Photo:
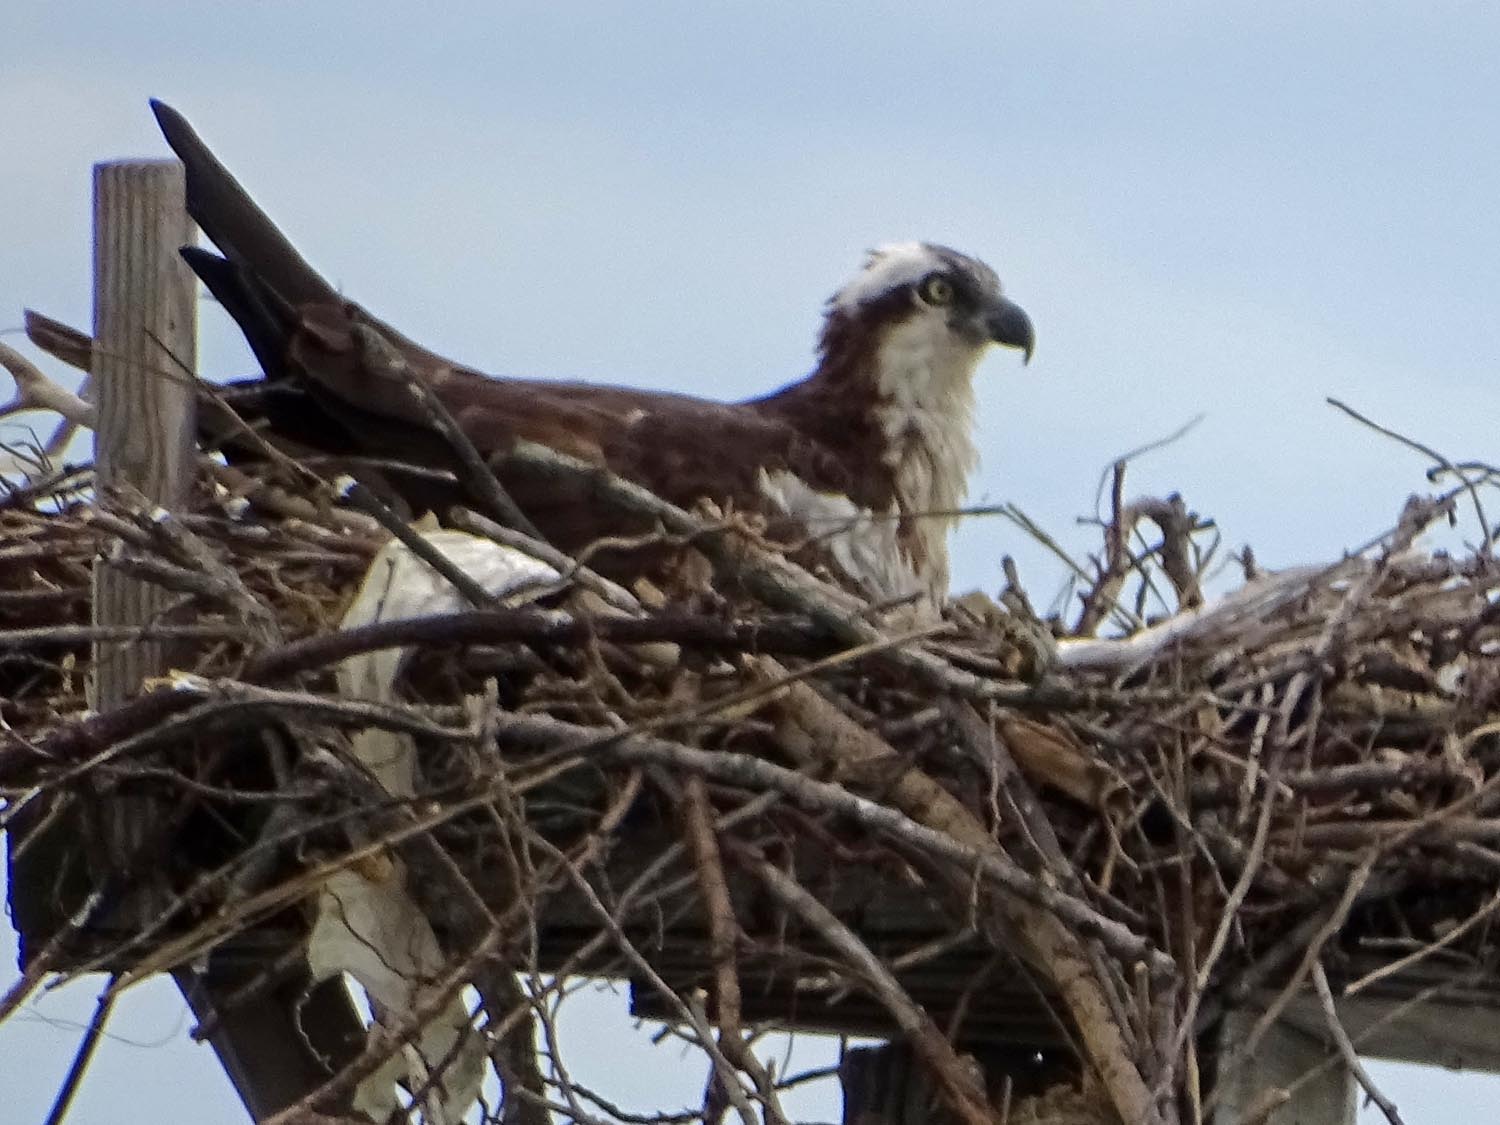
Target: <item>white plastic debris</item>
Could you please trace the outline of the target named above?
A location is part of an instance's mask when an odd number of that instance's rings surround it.
[[[367,991],[374,1011],[398,1025],[422,1002],[423,991],[440,977],[446,965],[432,927],[406,888],[404,867],[393,859],[340,870],[321,889],[306,958],[317,981],[346,972]],[[383,1122],[398,1105],[395,1082],[404,1076],[412,1090],[426,1089],[432,1074],[431,1093],[421,1108],[427,1125],[458,1125],[478,1097],[486,1058],[485,1044],[471,1029],[469,1012],[457,996],[424,1026],[411,1045],[359,1085],[355,1107],[372,1120]],[[345,628],[470,608],[462,595],[402,544],[393,541],[379,552],[341,625]],[[525,602],[560,576],[554,568],[515,549],[460,532],[441,530],[424,533],[425,540],[496,598]],[[366,729],[353,735],[353,753],[393,796],[413,796],[416,784],[415,746],[409,736]],[[346,698],[393,702],[395,682],[408,650],[386,649],[347,658],[337,669],[338,688]]]

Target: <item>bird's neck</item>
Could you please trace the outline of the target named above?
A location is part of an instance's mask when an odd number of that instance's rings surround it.
[[[975,403],[972,378],[981,353],[976,348],[955,339],[947,330],[935,331],[929,321],[914,319],[888,329],[871,358],[868,377],[875,392],[872,411],[884,439],[884,459],[892,473],[896,496],[903,515],[922,515],[937,535],[945,537],[957,519],[953,514],[967,496],[969,477],[979,461],[973,435]]]
[[[975,403],[972,378],[982,350],[955,340],[943,326],[916,317],[874,333],[834,312],[824,330],[819,366],[808,379],[773,396],[771,401],[794,412],[797,426],[829,445],[854,451],[850,466],[856,477],[857,504],[875,513],[899,517],[898,545],[915,571],[927,578],[931,596],[942,597],[947,587],[947,540],[968,490],[968,478],[979,460],[973,432]]]

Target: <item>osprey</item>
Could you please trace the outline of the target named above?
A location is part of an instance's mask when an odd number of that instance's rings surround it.
[[[266,375],[256,413],[286,449],[452,467],[457,461],[403,381],[371,361],[365,341],[371,328],[440,399],[531,521],[555,544],[572,552],[623,530],[579,494],[507,474],[503,453],[518,440],[530,440],[606,468],[685,508],[707,499],[725,510],[760,512],[777,539],[815,545],[817,560],[835,579],[873,599],[942,598],[948,583],[947,541],[978,458],[973,436],[973,372],[991,342],[1032,352],[1034,329],[1023,310],[1004,296],[996,274],[980,261],[942,246],[914,241],[880,247],[828,302],[813,373],[766,396],[732,404],[611,386],[491,377],[458,365],[416,344],[344,298],[306,262],[176,111],[151,103],[168,142],[186,166],[188,210],[223,256],[187,247],[183,256],[241,328]],[[388,473],[386,484],[418,511],[460,499],[452,484]]]

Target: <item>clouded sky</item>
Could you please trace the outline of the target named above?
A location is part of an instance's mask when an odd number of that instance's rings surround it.
[[[1487,3],[953,3],[412,4],[274,0],[228,6],[148,0],[113,6],[55,0],[1,13],[0,329],[19,323],[23,306],[89,325],[89,165],[109,157],[166,155],[145,102],[156,95],[180,108],[311,259],[363,303],[437,349],[492,371],[638,384],[730,398],[767,390],[808,371],[821,304],[873,243],[915,237],[945,242],[990,261],[1037,325],[1040,346],[1030,368],[999,352],[980,369],[982,471],[971,500],[1015,502],[1077,551],[1092,543],[1073,517],[1091,510],[1098,473],[1117,455],[1206,415],[1189,435],[1134,467],[1130,492],[1177,491],[1269,566],[1330,559],[1388,526],[1409,491],[1425,488],[1423,461],[1323,405],[1330,394],[1459,458],[1493,459],[1500,406],[1500,151],[1495,142],[1500,6]],[[117,1099],[128,1074],[145,1084],[137,1120],[180,1119],[202,1083],[200,1121],[237,1120],[207,1061],[179,1079],[178,1060],[207,1048],[117,1046],[91,1084],[76,1121],[130,1120]],[[76,1034],[36,1018],[0,1028],[0,1074],[41,1116]],[[1061,571],[1006,522],[982,518],[959,532],[957,584],[996,586],[1001,555],[1013,554],[1043,605]],[[214,377],[247,373],[250,358],[221,313],[205,305],[203,363]],[[1450,1079],[1394,1089],[1411,1122],[1451,1116],[1466,1088]],[[118,1021],[122,1037],[182,1039],[164,1000],[136,1031]]]

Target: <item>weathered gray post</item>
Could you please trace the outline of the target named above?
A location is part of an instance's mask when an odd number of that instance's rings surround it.
[[[194,237],[184,200],[184,171],[179,161],[105,162],[94,167],[94,346],[91,353],[91,382],[99,409],[94,448],[98,493],[128,484],[153,503],[177,511],[185,506],[192,480],[194,396],[190,375],[196,368],[196,282],[177,252]],[[93,707],[108,710],[135,693],[146,678],[166,671],[161,644],[102,642],[95,644]],[[120,573],[105,564],[94,569],[93,621],[98,625],[136,625],[150,622],[168,605],[168,592]],[[129,803],[111,818],[113,842],[126,849],[138,846],[142,823],[131,823]]]
[[[1327,1041],[1282,1021],[1272,1026],[1261,1040],[1253,1057],[1243,1060],[1224,1078],[1212,1125],[1235,1125],[1258,1116],[1253,1112],[1269,1091],[1291,1087],[1329,1051]],[[1354,1125],[1356,1114],[1356,1088],[1352,1074],[1340,1064],[1323,1072],[1312,1081],[1297,1087],[1291,1097],[1260,1120],[1270,1125]],[[1225,1018],[1219,1036],[1221,1054],[1230,1056],[1247,1041],[1259,1013],[1249,1009],[1232,1010]]]

